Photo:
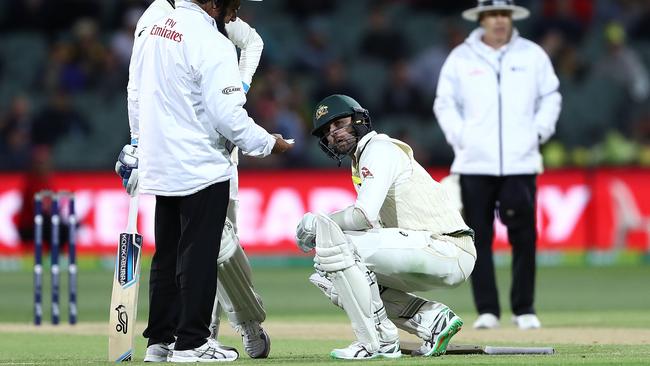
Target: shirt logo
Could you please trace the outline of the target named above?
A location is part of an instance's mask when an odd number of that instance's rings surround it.
[[[367,178],[374,178],[374,176],[367,167],[363,167],[361,170],[361,173],[364,179]]]
[[[154,25],[150,32],[151,35],[158,36],[174,41],[179,43],[182,42],[183,34],[175,31],[176,30],[170,29],[175,26],[176,22],[169,17],[165,22],[163,27],[156,25]]]
[[[317,121],[319,119],[328,113],[328,106],[326,105],[320,105],[317,109],[316,113],[316,117]]]
[[[239,91],[241,91],[241,87],[230,86],[223,89],[222,92],[225,95],[229,95]]]

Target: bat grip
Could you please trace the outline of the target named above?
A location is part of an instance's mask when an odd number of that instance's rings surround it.
[[[135,195],[130,197],[128,219],[126,231],[128,233],[137,233],[137,219],[138,213],[139,195],[136,193]]]

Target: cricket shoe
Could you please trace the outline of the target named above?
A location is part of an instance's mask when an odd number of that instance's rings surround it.
[[[431,336],[429,340],[425,340],[420,349],[413,352],[414,355],[429,356],[440,356],[444,354],[452,337],[461,330],[463,323],[462,319],[446,306],[439,311],[434,320],[432,326]]]
[[[535,314],[525,314],[517,316],[513,316],[512,320],[514,324],[518,326],[519,329],[524,330],[537,329],[541,328],[541,323],[538,318]]]
[[[144,362],[167,362],[173,351],[175,343],[157,343],[151,345],[147,347],[144,359]]]
[[[484,313],[480,314],[476,321],[472,324],[474,329],[494,329],[499,328],[500,324],[499,323],[499,318],[495,315],[491,313]]]
[[[169,362],[177,362],[181,363],[190,362],[224,362],[235,361],[239,356],[238,351],[234,348],[221,345],[213,339],[209,338],[202,346],[193,349],[185,350],[174,350],[171,357],[169,358]]]
[[[242,336],[242,340],[245,352],[252,358],[256,359],[259,358],[267,358],[270,352],[271,344],[270,338],[268,334],[261,326],[259,322],[252,320],[250,321],[245,321],[235,326],[235,330]]]
[[[331,357],[336,359],[357,360],[363,360],[379,358],[387,358],[391,359],[400,358],[402,355],[399,340],[391,343],[381,344],[379,350],[376,352],[370,352],[364,345],[356,341],[352,343],[352,344],[345,348],[332,350],[330,354]]]

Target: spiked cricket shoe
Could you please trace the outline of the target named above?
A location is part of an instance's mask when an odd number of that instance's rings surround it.
[[[484,313],[480,314],[476,321],[472,324],[474,329],[494,329],[499,328],[500,324],[499,323],[499,318],[495,315],[491,313]]]
[[[144,362],[167,362],[173,351],[174,347],[174,343],[157,343],[151,345],[147,347],[144,359]]]
[[[227,362],[236,360],[239,356],[237,350],[233,348],[220,345],[220,344],[213,339],[209,338],[202,346],[193,349],[185,350],[174,350],[171,357],[169,359],[170,362],[177,362],[181,363],[190,362]]]
[[[270,352],[271,342],[268,334],[261,326],[259,322],[255,321],[246,321],[235,326],[235,330],[241,335],[245,351],[251,358],[267,358]]]
[[[363,360],[379,358],[388,358],[392,359],[402,357],[399,341],[380,345],[380,349],[376,352],[371,352],[363,345],[359,342],[356,341],[347,347],[342,349],[335,349],[331,351],[330,356],[335,359],[358,360]]]
[[[449,342],[453,336],[461,330],[463,323],[462,319],[447,307],[443,307],[437,315],[433,323],[431,337],[431,339],[425,341],[420,350],[421,356],[439,356],[445,353]]]
[[[535,314],[524,314],[517,316],[513,316],[513,323],[518,326],[519,329],[524,330],[537,329],[541,328],[541,323],[538,318]]]

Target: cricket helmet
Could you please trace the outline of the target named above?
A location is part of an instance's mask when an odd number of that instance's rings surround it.
[[[351,116],[353,133],[356,141],[352,148],[356,148],[356,143],[365,135],[372,130],[372,125],[370,116],[368,110],[364,108],[354,99],[346,95],[334,94],[325,98],[318,103],[313,116],[313,127],[311,134],[319,139],[319,145],[324,152],[330,157],[338,161],[339,166],[343,158],[353,150],[344,152],[340,151],[336,151],[328,145],[327,137],[329,130],[328,126],[333,122],[339,119]]]

